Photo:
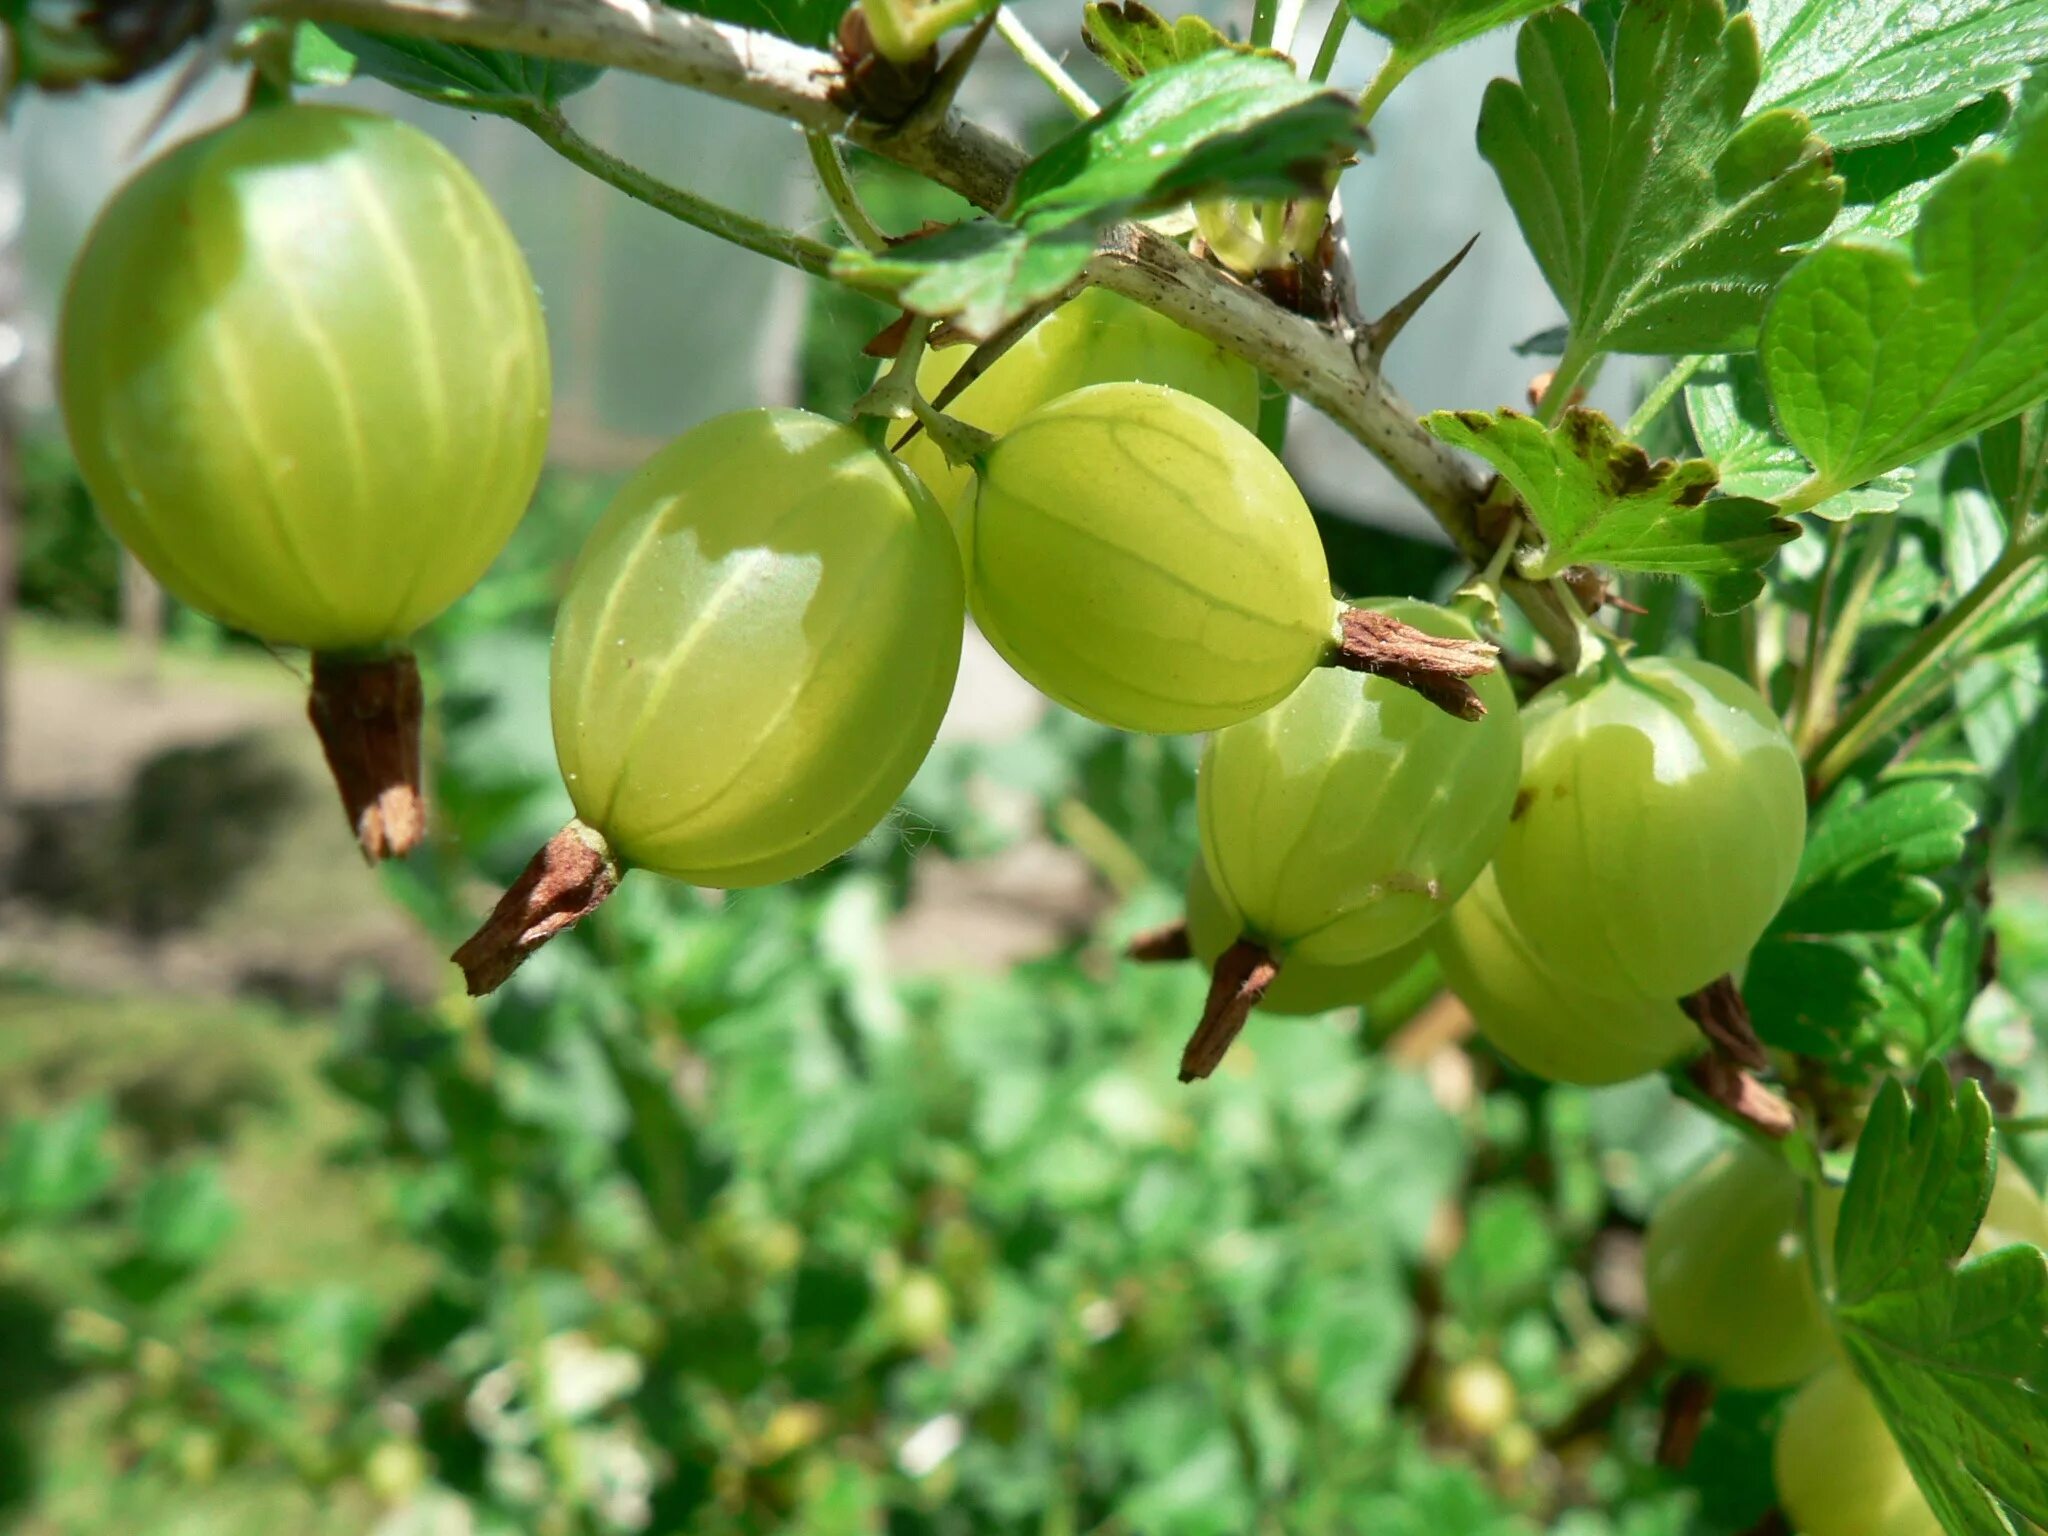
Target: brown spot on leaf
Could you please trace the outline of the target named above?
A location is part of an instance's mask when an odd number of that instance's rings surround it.
[[[1535,797],[1533,791],[1526,787],[1518,791],[1510,813],[1510,822],[1518,821],[1525,813],[1533,802]]]

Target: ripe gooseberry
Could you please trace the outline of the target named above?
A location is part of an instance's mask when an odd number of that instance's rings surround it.
[[[484,927],[457,955],[475,992],[494,988],[537,945],[595,908],[631,864],[701,886],[746,888],[799,876],[843,854],[871,830],[900,795],[929,749],[953,691],[965,613],[956,544],[941,510],[911,473],[848,426],[800,410],[763,409],[734,412],[697,426],[654,456],[622,488],[582,548],[558,615],[550,671],[556,755],[578,817],[539,854]]]
[[[1326,662],[1405,678],[1419,688],[1488,671],[1493,650],[1472,636],[1410,654],[1425,637],[1396,625],[1391,635],[1333,599],[1320,539],[1308,507],[1283,466],[1253,434],[1201,399],[1155,385],[1111,382],[1068,393],[1028,414],[977,459],[977,487],[960,520],[971,608],[984,635],[1021,675],[1066,707],[1121,729],[1165,733],[1211,730],[1245,720],[1285,698],[1309,671]],[[1455,680],[1443,707],[1478,714],[1477,695]]]
[[[1805,784],[1794,747],[1762,698],[1729,672],[1699,660],[1656,657],[1626,663],[1610,655],[1590,669],[1550,687],[1526,711],[1523,783],[1495,864],[1500,898],[1515,926],[1546,965],[1580,987],[1620,995],[1681,998],[1740,968],[1789,891],[1805,843]]]
[[[1306,504],[1280,462],[1249,432],[1212,405],[1155,384],[1111,383],[1071,392],[1026,415],[987,453],[961,522],[971,608],[985,636],[1018,672],[1053,699],[1085,715],[1130,731],[1193,732],[1231,724],[1278,702],[1335,647],[1335,607],[1319,536]]]
[[[1790,1400],[1773,1441],[1773,1472],[1781,1506],[1802,1536],[1943,1536],[1943,1529],[1914,1480],[1874,1400],[1847,1364],[1838,1361],[1821,1370]]]
[[[1347,965],[1320,965],[1310,962],[1295,962],[1278,972],[1257,1003],[1260,1012],[1291,1017],[1311,1016],[1366,1003],[1410,971],[1426,952],[1423,941],[1418,939],[1372,958]],[[1206,966],[1212,966],[1242,935],[1242,931],[1215,892],[1204,862],[1197,858],[1187,880],[1187,932],[1192,955]]]
[[[1413,691],[1382,678],[1318,668],[1277,707],[1210,737],[1198,774],[1197,811],[1203,857],[1217,896],[1243,936],[1218,962],[1209,1011],[1183,1059],[1183,1076],[1207,1076],[1272,978],[1270,968],[1296,962],[1339,967],[1381,956],[1417,938],[1461,896],[1493,855],[1512,804],[1520,758],[1520,729],[1512,693],[1498,672],[1474,680],[1486,713],[1474,723],[1451,718]],[[1434,637],[1459,640],[1474,634],[1465,618],[1427,603],[1383,599],[1367,609]]]
[[[1659,1069],[1700,1043],[1699,1031],[1672,998],[1638,999],[1598,995],[1543,963],[1516,929],[1502,905],[1492,867],[1486,869],[1427,937],[1453,992],[1465,1003],[1479,1032],[1506,1057],[1524,1070],[1553,1081],[1592,1086],[1622,1082]]]
[[[1645,1267],[1651,1330],[1671,1356],[1709,1369],[1726,1385],[1743,1390],[1786,1387],[1802,1380],[1827,1361],[1833,1350],[1832,1335],[1815,1288],[1806,1237],[1805,1182],[1781,1159],[1743,1143],[1717,1154],[1666,1196],[1652,1215],[1646,1235]]]
[[[531,275],[508,228],[468,171],[436,141],[406,124],[351,108],[268,106],[174,148],[132,177],[101,213],[70,276],[57,348],[63,410],[83,479],[113,531],[174,596],[237,630],[315,652],[313,714],[366,854],[404,853],[422,834],[417,787],[418,677],[402,642],[475,583],[524,512],[545,456],[550,390],[547,340]]]
[[[1062,305],[1023,336],[944,407],[949,415],[999,437],[1033,409],[1089,384],[1136,381],[1171,387],[1210,403],[1250,430],[1258,425],[1259,385],[1257,372],[1239,358],[1154,311],[1107,290],[1090,287]],[[919,433],[898,452],[950,512],[972,488],[972,470],[950,464],[928,435]],[[920,362],[916,378],[919,393],[934,401],[972,355],[971,346],[929,349]]]

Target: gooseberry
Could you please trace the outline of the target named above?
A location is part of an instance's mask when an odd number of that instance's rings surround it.
[[[1833,1349],[1831,1332],[1814,1285],[1811,1257],[1806,1239],[1805,1181],[1780,1159],[1744,1143],[1717,1154],[1664,1198],[1652,1216],[1646,1235],[1645,1264],[1651,1328],[1660,1344],[1674,1357],[1708,1369],[1726,1385],[1740,1389],[1773,1389],[1798,1383],[1828,1360]]]
[[[1680,998],[1741,967],[1791,887],[1804,843],[1806,787],[1795,749],[1762,698],[1730,673],[1703,661],[1658,657],[1627,663],[1611,657],[1547,690],[1527,709],[1522,784],[1495,864],[1500,898],[1513,923],[1546,965],[1582,988],[1621,995]]]
[[[1914,1480],[1874,1400],[1847,1364],[1838,1361],[1821,1370],[1789,1401],[1773,1442],[1773,1471],[1781,1505],[1795,1528],[1806,1536],[1943,1536],[1943,1529]]]
[[[101,213],[70,276],[57,347],[63,411],[85,484],[114,532],[174,596],[237,630],[316,652],[314,711],[366,853],[403,852],[417,841],[417,673],[394,650],[477,581],[522,515],[542,465],[549,417],[549,349],[532,278],[509,230],[469,172],[436,141],[406,124],[350,108],[269,106],[177,146],[131,178]],[[384,739],[364,742],[366,710]],[[413,783],[363,783],[398,772]]]
[[[494,987],[532,949],[603,900],[624,866],[636,865],[697,885],[737,889],[790,879],[842,855],[873,828],[904,789],[931,745],[955,683],[964,617],[957,549],[943,514],[917,478],[852,428],[800,410],[763,409],[735,412],[699,425],[653,457],[620,491],[583,546],[558,615],[550,671],[556,755],[578,819],[550,844],[459,958],[475,991]]]
[[[1483,868],[1497,844],[1512,801],[1519,758],[1519,727],[1512,694],[1497,672],[1475,680],[1486,711],[1476,722],[1453,719],[1412,690],[1380,677],[1318,668],[1280,706],[1212,735],[1200,764],[1197,792],[1198,827],[1207,876],[1238,939],[1217,959],[1204,1019],[1183,1058],[1182,1078],[1208,1075],[1262,994],[1291,963],[1340,968],[1373,959],[1414,941],[1446,912]],[[1456,640],[1473,634],[1463,617],[1425,603],[1385,599],[1365,610],[1431,636]]]
[[[1200,763],[1197,798],[1202,851],[1216,893],[1245,933],[1287,960],[1341,966],[1380,956],[1418,937],[1464,893],[1495,851],[1514,799],[1521,731],[1512,692],[1497,672],[1475,682],[1487,712],[1475,723],[1451,718],[1412,691],[1381,678],[1318,668],[1275,708],[1211,736]],[[1456,613],[1423,602],[1393,599],[1363,605],[1431,635],[1453,639],[1473,636],[1471,625]]]
[[[1017,671],[1055,701],[1105,723],[1140,732],[1194,732],[1233,723],[1276,703],[1336,647],[1336,612],[1321,544],[1310,511],[1282,465],[1251,433],[1211,405],[1175,390],[1149,384],[1111,383],[1066,394],[1026,415],[986,454],[961,522],[970,604],[982,632]]]
[[[1453,992],[1465,1003],[1479,1032],[1508,1059],[1529,1072],[1554,1081],[1593,1086],[1625,1081],[1661,1068],[1701,1042],[1698,1029],[1670,997],[1647,999],[1599,995],[1542,962],[1517,930],[1502,905],[1493,871],[1489,866],[1427,937]]]
[[[945,406],[946,414],[1000,437],[1028,413],[1062,395],[1093,384],[1134,380],[1173,388],[1216,406],[1248,430],[1257,426],[1259,415],[1258,374],[1243,360],[1154,311],[1107,290],[1090,287],[1065,303],[1021,338]],[[951,465],[927,435],[919,433],[899,453],[949,511],[956,511],[974,476],[968,468]],[[927,350],[917,370],[917,388],[928,399],[935,399],[972,355],[973,348],[963,345]]]

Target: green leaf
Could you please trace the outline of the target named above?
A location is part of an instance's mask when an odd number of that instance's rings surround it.
[[[41,1119],[20,1119],[11,1126],[0,1159],[0,1217],[11,1221],[57,1220],[76,1214],[101,1196],[113,1179],[116,1166],[105,1144],[113,1116],[107,1100],[96,1097],[79,1102]]]
[[[1833,943],[1775,934],[1766,936],[1753,950],[1741,986],[1759,1037],[1770,1047],[1823,1059],[1854,1055],[1866,1021],[1879,1007],[1875,975],[1862,958]]]
[[[1344,0],[1355,20],[1389,40],[1412,65],[1441,52],[1545,9],[1553,0]]]
[[[1988,1206],[1994,1174],[1990,1109],[1974,1082],[1953,1088],[1940,1064],[1930,1064],[1920,1077],[1916,1108],[1896,1080],[1882,1088],[1858,1146],[1836,1233],[1834,1319],[1850,1362],[1870,1390],[1942,1527],[1955,1536],[2007,1536],[2011,1529],[1994,1500],[2001,1500],[2036,1525],[2048,1521],[2048,1361],[2048,1258],[2038,1248],[2017,1245],[1964,1263],[1964,1256]]]
[[[355,73],[369,75],[416,95],[447,105],[497,112],[554,108],[561,100],[591,85],[603,72],[601,67],[368,31],[329,22],[318,29],[333,47],[316,55],[323,68],[338,69],[337,52],[353,56]]]
[[[1982,911],[1976,904],[1967,901],[1937,928],[1894,935],[1882,940],[1858,940],[1869,961],[1876,1007],[1869,1025],[1890,1058],[1919,1063],[1946,1053],[1957,1041],[1981,982],[1980,968],[1986,937]]]
[[[1559,8],[1524,25],[1517,46],[1519,83],[1496,79],[1486,92],[1478,132],[1480,151],[1492,165],[1545,276],[1569,315],[1572,352],[1582,359],[1599,352],[1688,353],[1742,350],[1752,346],[1768,294],[1799,257],[1792,248],[1819,237],[1831,224],[1842,195],[1825,147],[1797,113],[1778,111],[1743,120],[1761,66],[1754,30],[1746,17],[1727,18],[1719,0],[1633,0],[1622,13],[1611,76],[1591,24]]]
[[[1362,141],[1348,100],[1336,92],[1302,81],[1278,58],[1219,51],[1142,77],[1124,96],[1027,165],[1016,183],[1004,221],[980,220],[906,242],[879,253],[847,251],[834,264],[835,275],[923,314],[951,317],[964,332],[981,338],[1081,276],[1101,230],[1116,222],[1214,192],[1278,196],[1323,188]]]
[[[1873,794],[1860,782],[1847,782],[1827,800],[1812,823],[1791,894],[1772,925],[1773,932],[1798,935],[1888,931],[1918,925],[1939,910],[1944,894],[1927,874],[1952,869],[1963,860],[1966,836],[1978,824],[1975,810],[1961,796],[1953,779],[1925,778],[1890,785]]]
[[[1928,196],[1946,175],[1972,153],[1994,145],[2013,116],[2010,99],[1995,93],[1967,106],[1940,123],[1910,137],[1838,152],[1834,167],[1845,183],[1845,203],[1829,235],[1831,239],[1852,233],[1894,240],[1908,235]]]
[[[1473,1200],[1468,1212],[1465,1239],[1444,1270],[1444,1294],[1459,1320],[1479,1326],[1496,1325],[1518,1307],[1540,1298],[1559,1257],[1547,1208],[1528,1188],[1516,1184],[1482,1190]]]
[[[1748,8],[1764,46],[1764,73],[1755,104],[1803,111],[1821,136],[1839,148],[1901,138],[1941,122],[1973,100],[2017,86],[2036,63],[2048,58],[2048,0],[1804,0],[1753,0]]]
[[[1978,446],[1984,481],[2005,516],[2009,527],[2023,527],[2031,520],[2048,514],[2048,402],[2001,422],[1984,432]]]
[[[1097,229],[1086,220],[1036,234],[983,218],[900,243],[879,254],[849,250],[834,261],[834,276],[885,296],[920,314],[950,317],[958,329],[979,340],[992,334],[1014,316],[1057,293],[1080,276],[1094,252]]]
[[[1084,7],[1083,40],[1088,49],[1126,82],[1221,50],[1280,58],[1279,52],[1233,41],[1201,15],[1181,15],[1170,22],[1137,0],[1093,0]]]
[[[1827,485],[1845,490],[1958,441],[2048,396],[2048,263],[2039,259],[2048,237],[2048,110],[2036,111],[2009,146],[1975,154],[1938,184],[1915,226],[1911,251],[1854,239],[1830,244],[1802,261],[1774,296],[1764,323],[1761,351],[1776,418]]]
[[[236,1225],[239,1216],[214,1164],[203,1162],[155,1175],[138,1193],[132,1219],[139,1245],[151,1258],[166,1264],[197,1266],[213,1255]]]
[[[1652,461],[1641,447],[1622,440],[1613,424],[1599,412],[1573,408],[1555,429],[1546,430],[1533,418],[1511,410],[1432,413],[1423,423],[1441,439],[1480,454],[1515,488],[1545,541],[1539,558],[1525,562],[1524,574],[1539,580],[1578,562],[1593,562],[1620,569],[1684,575],[1698,586],[1710,609],[1721,612],[1748,602],[1762,589],[1761,567],[1800,530],[1768,503],[1745,497],[1711,498],[1717,471],[1706,459]]]
[[[1025,228],[1043,228],[1085,217],[1104,223],[1214,192],[1278,196],[1325,190],[1330,178],[1363,142],[1350,102],[1341,93],[1301,80],[1278,58],[1216,52],[1145,76],[1095,118],[1073,130],[1026,166],[1013,188],[1008,218]]]
[[[1771,418],[1761,370],[1753,355],[1737,355],[1713,360],[1685,390],[1686,409],[1699,450],[1719,471],[1722,494],[1771,500],[1781,497],[1811,476],[1811,466],[1780,437]],[[1809,510],[1830,520],[1895,510],[1911,490],[1911,470],[1899,470],[1864,486],[1832,497]]]
[[[348,83],[355,74],[357,62],[355,55],[339,44],[318,26],[304,23],[293,30],[292,78],[299,85],[319,87],[337,87]]]

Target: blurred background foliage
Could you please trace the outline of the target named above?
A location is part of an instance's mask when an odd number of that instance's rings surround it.
[[[723,406],[777,395],[842,410],[869,374],[857,346],[887,315],[720,256],[740,299],[693,290],[646,314],[602,298],[698,237],[654,222],[664,246],[635,243],[549,289],[570,407],[537,506],[489,578],[425,635],[438,840],[400,869],[362,870],[300,726],[296,668],[173,608],[162,649],[120,639],[121,566],[47,417],[28,436],[10,770],[22,849],[0,923],[0,1529],[23,1536],[111,1532],[593,1536],[597,1533],[1370,1533],[1374,1536],[1735,1536],[1764,1517],[1775,1397],[1724,1397],[1687,1471],[1655,1467],[1662,1366],[1644,1340],[1639,1234],[1650,1207],[1721,1135],[1657,1079],[1597,1092],[1538,1085],[1476,1044],[1425,970],[1361,1011],[1257,1022],[1217,1080],[1182,1089],[1172,1068],[1205,986],[1194,969],[1120,960],[1128,936],[1174,914],[1193,849],[1193,742],[1125,737],[1052,709],[988,719],[997,663],[971,656],[960,711],[897,813],[852,856],[795,885],[720,897],[639,879],[485,1006],[460,997],[442,957],[567,809],[552,765],[544,678],[552,610],[575,550],[620,472],[662,434]],[[2041,1101],[2048,964],[2042,638],[2019,624],[1907,765],[1984,812],[1969,855],[1901,936],[1781,934],[1766,1037],[1831,1053],[1846,1076],[1968,1047]],[[1902,514],[1846,536],[1899,542],[1856,667],[1867,674],[1952,593],[1994,518],[1967,451],[1924,469]],[[1294,451],[1345,590],[1443,594],[1459,573],[1304,420]],[[1411,336],[1423,404],[1511,399],[1533,273],[1474,267],[1472,303],[1437,306]],[[1701,622],[1675,585],[1642,585],[1637,634],[1758,661],[1777,682],[1794,632]],[[1795,607],[1819,576],[1816,539],[1792,547],[1774,579]],[[920,194],[866,168],[885,222],[914,222]],[[1410,184],[1426,233],[1466,221],[1451,192]],[[617,125],[684,150],[672,127],[591,94]],[[1360,261],[1366,274],[1435,264],[1415,238]],[[1459,326],[1488,328],[1480,363],[1445,363]],[[1390,108],[1382,136],[1436,154],[1402,125],[1423,94]],[[588,222],[555,218],[537,251],[591,236]],[[1499,64],[1477,49],[1452,95]]]

